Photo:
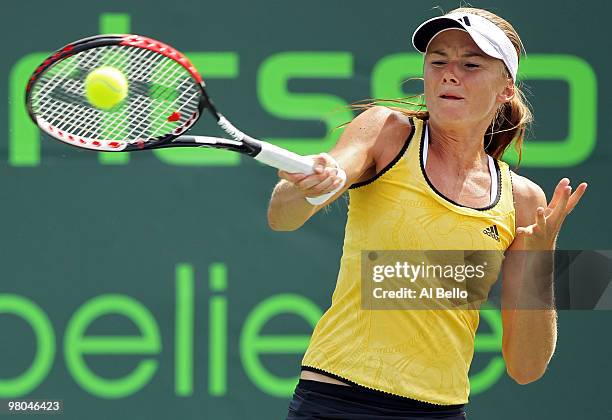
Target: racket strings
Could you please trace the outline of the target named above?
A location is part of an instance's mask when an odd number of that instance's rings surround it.
[[[69,132],[72,127],[78,125],[80,133],[76,132],[73,134],[87,137],[98,138],[100,135],[90,135],[91,131],[99,126],[98,122],[102,115],[98,110],[89,106],[73,107],[76,103],[63,100],[53,101],[54,109],[50,110],[50,118],[46,120],[52,125]],[[99,57],[103,50],[102,48],[85,51],[82,56],[75,56],[75,66],[73,66],[70,73],[67,72],[64,77],[60,78],[59,83],[55,83],[53,89],[66,80],[67,76],[74,71],[75,67],[84,68],[90,67],[95,68],[99,66]],[[114,55],[114,60],[109,60],[104,64],[113,66],[117,65],[120,57],[119,55]],[[81,87],[82,103],[86,104],[84,94],[84,87],[81,80]],[[44,109],[52,98],[48,98],[47,102],[42,102],[38,108]],[[83,114],[88,114],[88,118],[82,119]],[[62,73],[64,69],[60,69],[56,72]],[[149,52],[143,49],[143,53]]]
[[[147,141],[167,135],[187,124],[199,108],[200,88],[187,70],[174,60],[157,53],[141,48],[115,45],[94,48],[78,53],[55,64],[45,71],[34,85],[31,96],[32,110],[37,117],[57,129],[76,136],[91,139],[134,142]],[[128,95],[122,103],[109,110],[97,109],[87,101],[84,82],[88,73],[102,66],[116,67],[124,74],[128,82]]]
[[[131,80],[130,89],[132,90],[133,94],[128,98],[130,102],[126,112],[118,112],[113,116],[108,119],[102,127],[99,127],[99,131],[96,133],[98,137],[101,135],[102,130],[105,130],[113,132],[124,128],[123,122],[126,120],[133,124],[139,124],[136,121],[129,119],[129,115],[125,115],[129,110],[143,106],[147,98],[146,92],[139,89],[139,85],[133,82],[139,81],[139,75],[141,72],[141,68],[146,68],[147,65],[151,65],[154,59],[158,57],[154,52],[145,50],[134,57],[132,61],[138,63],[131,67]]]
[[[141,120],[147,114],[145,114],[148,109],[150,102],[147,106],[137,107],[133,108],[136,109],[140,108],[140,111],[136,112],[133,112],[130,116],[131,119]],[[165,105],[166,108],[172,108],[179,100],[183,98],[188,91],[186,91],[181,94],[181,96],[172,102],[169,106]],[[160,111],[160,107],[164,104],[158,103],[154,108],[150,110],[149,114],[154,114]],[[160,126],[154,130],[158,132],[163,132],[163,129],[168,122],[167,118]],[[127,134],[126,138],[133,138],[137,127],[135,127]],[[187,99],[187,103],[193,99],[195,95],[199,95],[199,92],[192,92],[192,96]],[[196,108],[192,108],[190,116]],[[186,111],[188,107],[184,107],[183,110]]]
[[[89,131],[94,131],[93,138],[102,138],[105,131],[110,139],[116,140],[119,138],[114,134],[120,134],[116,132],[121,128],[121,124],[125,123],[125,113],[120,111],[110,115],[102,115],[103,121],[102,125],[95,118],[92,120],[88,120],[82,127],[81,132],[85,133]],[[140,65],[145,65],[154,54],[153,52],[146,50],[142,50],[133,57],[133,60],[140,63]],[[122,54],[115,53],[119,47],[115,46],[113,47],[113,55],[114,59],[110,60],[105,65],[115,66],[119,64],[121,60],[125,58]],[[138,94],[127,97],[130,104],[134,101],[140,99],[142,95],[136,95]],[[129,86],[133,90],[133,86]]]
[[[176,107],[177,103],[187,93],[191,91],[185,88],[192,83],[191,78],[184,78],[177,87],[177,90],[182,93],[169,105],[165,103],[166,99],[158,101],[155,107],[148,112],[149,115],[153,114],[154,115],[165,110],[167,116],[167,111]],[[165,80],[175,81],[178,73],[185,70],[179,65],[172,66],[167,66],[166,70],[157,78],[157,82],[153,79],[154,83]],[[151,103],[147,101],[147,104],[139,107],[131,107],[130,113],[127,117],[131,120],[142,121],[143,117],[146,117],[148,109]],[[138,127],[134,127],[125,138],[132,138]],[[156,131],[163,131],[162,129],[168,121],[167,117],[165,120]],[[168,61],[162,56],[158,56],[160,64]],[[187,108],[193,97],[190,97],[185,103]],[[190,92],[198,96],[199,91],[194,89]],[[151,93],[153,97],[158,97],[157,92],[153,91]],[[166,74],[172,69],[172,73]],[[155,122],[160,120],[152,120]]]
[[[41,79],[42,83],[37,83],[36,87],[40,89],[40,101],[44,103],[45,99],[48,101],[54,99],[48,95],[53,91],[70,76],[74,74],[82,61],[83,65],[92,63],[103,52],[99,49],[86,50],[78,59],[68,59],[60,61],[55,65],[57,66],[42,74]],[[43,106],[48,104],[42,103]]]
[[[57,101],[50,93],[55,91],[69,76],[73,75],[79,66],[79,60],[65,60],[57,63],[58,68],[53,68],[48,72],[43,73],[41,77],[41,81],[35,85],[33,97],[38,99],[39,104],[33,101],[33,106],[44,109],[53,106],[55,113],[51,116],[58,117],[61,113],[61,102]],[[101,51],[97,50],[90,50],[81,58],[84,63],[91,63],[99,55]],[[49,78],[49,73],[56,75]],[[38,93],[36,89],[39,89]]]
[[[132,92],[128,98],[128,106],[120,111],[113,114],[104,116],[103,124],[97,124],[94,120],[93,126],[87,127],[95,130],[95,138],[105,137],[115,139],[123,138],[124,130],[131,125],[140,126],[141,122],[133,120],[129,116],[130,110],[142,107],[147,103],[147,99],[146,92],[142,92],[134,82],[139,79],[135,78],[130,82],[130,88]],[[135,59],[140,60],[137,65],[131,68],[132,72],[132,78],[137,73],[140,67],[144,67],[156,55],[148,50],[144,55],[140,55]]]

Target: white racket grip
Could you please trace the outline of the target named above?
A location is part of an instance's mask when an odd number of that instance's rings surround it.
[[[318,205],[322,204],[343,188],[346,182],[346,174],[344,170],[339,167],[336,162],[336,166],[338,171],[337,176],[341,178],[341,182],[337,188],[332,191],[322,195],[315,197],[306,197],[306,199],[310,204],[314,205]]]
[[[314,172],[314,161],[311,159],[297,154],[267,142],[261,142],[261,151],[253,158],[265,164],[290,173],[302,173],[310,175]]]

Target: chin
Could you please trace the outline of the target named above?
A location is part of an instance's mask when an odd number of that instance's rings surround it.
[[[439,109],[432,113],[430,109],[430,115],[434,117],[436,120],[441,121],[448,124],[463,124],[470,123],[471,119],[465,109]]]

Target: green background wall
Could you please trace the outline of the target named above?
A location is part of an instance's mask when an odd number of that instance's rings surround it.
[[[457,6],[457,2],[361,1],[148,1],[62,2],[8,2],[0,16],[2,40],[0,96],[7,99],[0,113],[0,233],[0,397],[63,399],[66,419],[147,418],[281,419],[284,415],[312,325],[329,304],[340,258],[346,209],[346,200],[340,200],[295,233],[273,233],[266,225],[267,202],[276,179],[275,171],[234,155],[203,150],[109,156],[73,149],[40,136],[24,115],[23,84],[39,60],[35,53],[49,52],[74,39],[102,32],[131,32],[158,38],[188,53],[200,68],[220,109],[247,132],[304,153],[328,150],[338,134],[329,130],[352,117],[341,105],[373,96],[396,96],[420,90],[418,83],[401,86],[402,80],[419,75],[420,65],[409,41],[413,29],[425,19]],[[505,16],[521,34],[529,55],[523,68],[536,118],[521,173],[539,183],[549,196],[560,177],[591,184],[579,208],[567,220],[557,246],[564,249],[609,249],[612,230],[606,213],[612,202],[608,180],[612,151],[610,140],[610,39],[607,19],[612,7],[605,1],[559,2],[485,1],[474,4]],[[612,418],[610,311],[562,311],[559,315],[558,349],[545,376],[536,383],[520,387],[502,372],[495,312],[482,322],[471,376],[475,388],[468,411],[471,419],[599,419]],[[89,310],[106,310],[111,313],[81,325],[89,336],[120,336],[112,344],[80,342],[78,328]],[[209,118],[195,126],[194,133],[218,133]],[[97,351],[132,354],[86,354],[82,366],[80,352]],[[39,343],[30,324],[40,326]]]

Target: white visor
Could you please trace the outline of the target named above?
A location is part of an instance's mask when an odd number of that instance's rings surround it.
[[[420,52],[425,53],[432,39],[438,34],[443,31],[454,28],[466,31],[482,51],[488,55],[503,61],[510,74],[515,82],[518,69],[518,57],[513,44],[503,31],[496,25],[487,19],[477,15],[466,13],[452,13],[430,19],[421,24],[415,31],[412,38],[413,45]]]

